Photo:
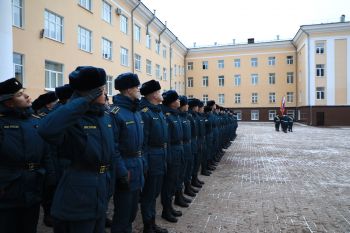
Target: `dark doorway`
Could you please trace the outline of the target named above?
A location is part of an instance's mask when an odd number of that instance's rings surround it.
[[[316,125],[319,126],[324,126],[324,112],[316,112]]]

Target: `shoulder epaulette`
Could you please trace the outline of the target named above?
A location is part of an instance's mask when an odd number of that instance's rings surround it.
[[[167,116],[171,115],[171,113],[169,112],[167,112],[166,115]]]
[[[144,112],[146,112],[150,109],[148,107],[144,107],[141,111]]]
[[[116,106],[112,108],[110,112],[113,114],[117,114],[119,111],[120,109],[121,108]]]
[[[32,113],[32,117],[39,119],[41,119],[41,117],[37,115],[33,114]]]

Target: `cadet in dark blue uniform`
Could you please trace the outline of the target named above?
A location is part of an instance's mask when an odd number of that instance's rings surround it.
[[[152,80],[142,84],[140,91],[144,97],[141,100],[140,106],[141,110],[141,114],[144,124],[144,137],[143,152],[148,165],[148,169],[143,190],[141,196],[141,210],[144,226],[143,233],[167,233],[167,230],[159,227],[155,222],[156,212],[156,200],[160,193],[163,182],[163,178],[166,171],[166,166],[167,146],[168,136],[166,119],[161,110],[161,102],[164,100],[160,92],[161,87],[158,81]]]
[[[275,130],[278,131],[279,131],[281,120],[279,116],[277,114],[274,118]]]
[[[57,105],[63,105],[67,103],[71,97],[73,93],[73,91],[69,84],[65,84],[65,85],[58,87],[55,88],[55,93],[59,101],[58,102],[55,106],[55,109]]]
[[[183,195],[183,189],[185,182],[187,187],[189,184],[189,178],[188,170],[192,170],[193,164],[192,165],[193,157],[191,146],[191,124],[188,118],[188,102],[186,96],[180,96],[179,98],[180,102],[179,115],[181,122],[183,130],[183,137],[184,159],[181,165],[180,174],[175,195],[175,199],[174,204],[183,207],[189,207],[188,203],[191,203],[191,199],[188,198]],[[187,176],[185,181],[186,174]]]
[[[3,233],[35,233],[37,226],[39,216],[40,204],[44,184],[45,174],[47,175],[47,184],[55,184],[55,179],[52,162],[49,153],[49,147],[42,139],[37,132],[39,121],[38,117],[33,117],[31,108],[31,101],[28,95],[23,92],[21,83],[13,78],[0,83],[0,231]]]
[[[116,127],[115,134],[115,138],[117,145],[117,153],[122,156],[125,165],[128,171],[128,177],[117,178],[116,186],[116,190],[114,194],[114,213],[111,231],[113,233],[132,233],[132,223],[136,217],[141,188],[142,190],[144,183],[144,173],[147,169],[142,153],[143,141],[144,134],[143,129],[143,123],[139,109],[139,104],[140,92],[139,87],[140,83],[137,75],[132,73],[122,73],[115,80],[115,89],[120,91],[120,94],[113,96],[113,105],[111,108],[111,112],[114,118]]]
[[[54,91],[49,91],[51,92],[48,92],[39,96],[38,98],[33,101],[32,106],[33,109],[37,115],[41,117],[45,117],[49,112],[53,110],[56,104],[58,99]]]
[[[288,125],[289,117],[287,115],[283,115],[280,119],[281,119],[281,123],[282,131],[285,133],[287,133]]]
[[[69,102],[55,110],[44,118],[39,128],[40,135],[51,144],[56,145],[60,150],[58,155],[63,156],[72,162],[64,172],[57,187],[51,209],[51,213],[54,218],[54,232],[57,233],[104,233],[106,211],[108,206],[108,201],[112,191],[112,177],[111,168],[115,169],[119,175],[126,175],[127,171],[122,162],[119,154],[116,153],[115,144],[113,138],[113,121],[109,114],[105,112],[105,106],[104,87],[106,83],[106,74],[103,69],[89,66],[85,67],[79,67],[69,75],[69,83],[74,92]]]
[[[293,131],[292,128],[293,130],[294,117],[290,116],[286,116],[288,117],[288,130],[289,132],[293,132]]]
[[[183,133],[181,121],[179,117],[178,109],[180,105],[177,92],[173,90],[169,90],[163,94],[163,112],[166,116],[168,127],[168,146],[167,167],[167,171],[164,180],[161,193],[161,201],[163,206],[162,217],[166,220],[170,222],[177,222],[177,217],[182,215],[181,211],[177,211],[173,209],[172,203],[172,199],[175,193],[179,178],[180,167],[184,160],[183,141]]]

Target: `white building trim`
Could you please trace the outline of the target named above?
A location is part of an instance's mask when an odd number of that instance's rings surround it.
[[[315,72],[316,68],[315,63],[315,39],[310,39],[310,43],[308,52],[310,52],[309,56],[310,60],[310,65],[308,68],[310,71],[310,77],[308,77],[310,86],[308,88],[310,98],[309,103],[312,106],[314,106],[316,97],[315,94]]]
[[[326,69],[326,74],[327,84],[326,93],[327,105],[335,105],[335,40],[332,38],[328,39],[327,38],[326,52],[327,56]]]
[[[187,60],[205,59],[221,58],[230,57],[234,57],[249,56],[266,55],[276,54],[291,53],[295,54],[295,51],[293,50],[290,50],[286,51],[272,52],[256,53],[252,53],[238,54],[226,55],[218,56],[214,56],[196,57],[188,57]]]
[[[13,66],[13,46],[12,23],[12,0],[0,0],[0,13],[1,17],[0,24],[0,56],[1,60],[0,65],[0,82],[8,79],[14,77]]]

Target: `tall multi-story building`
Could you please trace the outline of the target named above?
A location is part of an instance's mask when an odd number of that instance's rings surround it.
[[[163,90],[174,89],[181,93],[206,101],[214,99],[219,105],[233,109],[241,120],[264,121],[272,120],[279,111],[282,97],[286,99],[286,113],[294,116],[299,121],[314,125],[350,125],[350,23],[342,16],[340,22],[323,24],[301,26],[293,39],[256,43],[252,38],[245,44],[216,45],[208,47],[200,47],[186,48],[163,22],[139,0],[44,0],[35,1],[23,0],[12,0],[13,69],[15,77],[22,81],[27,92],[34,98],[46,91],[52,90],[56,87],[68,82],[68,74],[80,65],[92,65],[104,68],[108,75],[107,89],[109,95],[115,94],[113,79],[120,73],[130,71],[138,74],[142,82],[152,79],[160,80]],[[6,38],[0,34],[0,41],[4,47],[12,47]],[[9,13],[4,7],[0,7],[0,16]],[[1,21],[1,26],[11,23],[11,19]]]

